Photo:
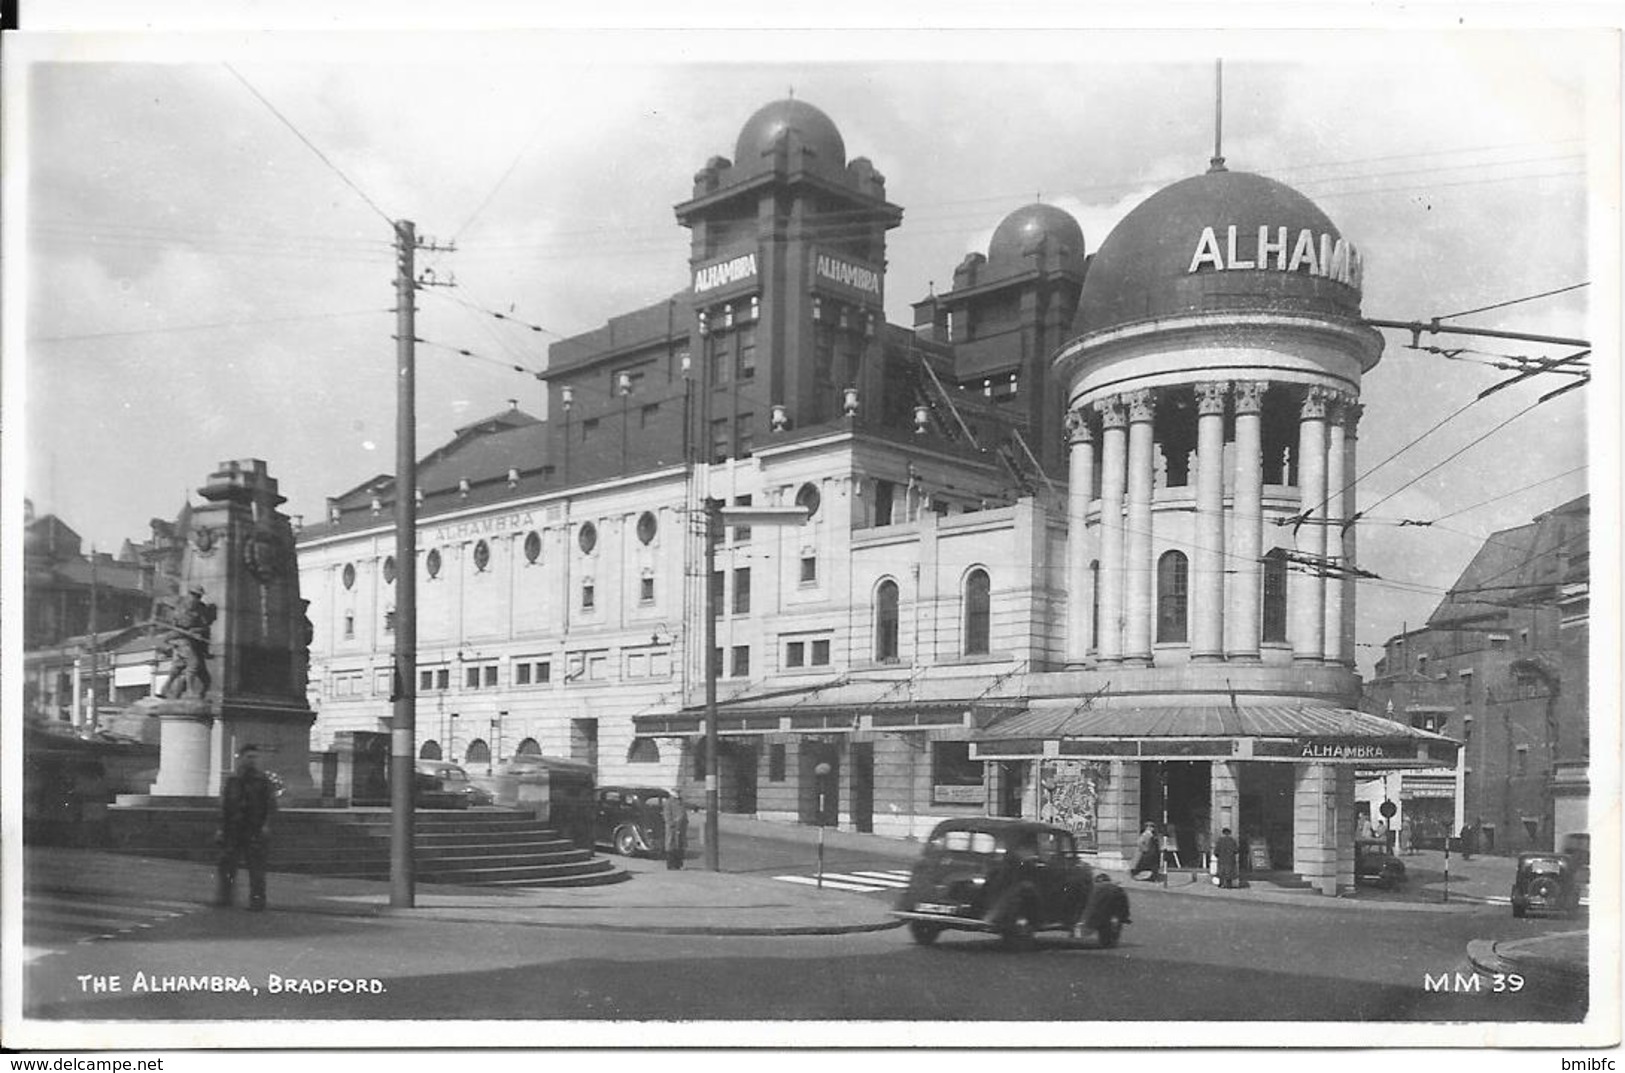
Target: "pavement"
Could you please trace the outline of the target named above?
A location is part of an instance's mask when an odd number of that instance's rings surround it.
[[[616,859],[634,878],[606,886],[526,889],[416,884],[412,908],[391,907],[389,882],[274,872],[269,882],[272,911],[363,917],[409,916],[426,919],[681,935],[824,935],[883,930],[900,924],[888,912],[891,900],[777,881],[772,876],[704,871],[699,849],[692,847],[688,868],[668,872],[661,861]],[[1263,880],[1235,890],[1215,888],[1206,873],[1174,870],[1164,882],[1133,881],[1119,876],[1134,897],[1194,897],[1270,903],[1359,913],[1463,911],[1506,899],[1515,862],[1497,857],[1451,858],[1447,901],[1442,853],[1424,851],[1402,857],[1411,880],[1397,892],[1365,888],[1338,898],[1274,887]],[[25,850],[25,888],[36,894],[105,892],[110,896],[206,905],[212,890],[212,868],[195,863],[120,855],[94,850],[31,846]],[[1585,974],[1585,943],[1563,935],[1501,944],[1479,952],[1485,965],[1519,963],[1538,973]],[[907,863],[918,855],[919,843],[845,831],[825,831],[826,848]],[[817,829],[725,816],[722,835],[810,843],[817,839]]]

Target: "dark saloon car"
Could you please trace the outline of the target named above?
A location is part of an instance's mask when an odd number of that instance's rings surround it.
[[[943,930],[967,930],[997,934],[1011,945],[1025,943],[1040,930],[1065,929],[1076,935],[1085,927],[1096,932],[1100,946],[1114,946],[1130,920],[1127,893],[1078,857],[1073,834],[1064,828],[1025,820],[978,817],[943,821],[933,831],[893,913],[907,921],[911,936],[920,945],[932,943]]]
[[[475,806],[486,806],[495,803],[492,794],[472,783],[466,771],[460,766],[452,762],[420,760],[415,765],[416,791],[415,789],[417,807],[429,809],[465,809]]]
[[[1521,918],[1532,912],[1571,913],[1579,909],[1580,893],[1578,869],[1572,859],[1564,854],[1548,852],[1531,852],[1519,856],[1511,893],[1512,916]]]
[[[1388,890],[1393,890],[1403,885],[1406,879],[1406,866],[1389,850],[1384,842],[1356,841],[1355,846],[1356,882],[1367,882]]]
[[[610,846],[622,856],[663,855],[665,846],[663,808],[670,793],[663,788],[631,786],[609,786],[599,788],[597,795],[597,811],[594,831],[596,844]]]

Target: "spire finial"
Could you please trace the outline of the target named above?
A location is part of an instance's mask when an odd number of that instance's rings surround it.
[[[1214,154],[1210,161],[1210,172],[1226,172],[1225,159],[1222,153],[1223,80],[1222,73],[1222,58],[1215,60],[1215,137]]]
[[[790,85],[788,88],[788,99],[794,100],[795,94],[794,86]]]

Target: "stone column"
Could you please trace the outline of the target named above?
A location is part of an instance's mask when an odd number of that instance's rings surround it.
[[[1323,894],[1333,896],[1353,886],[1353,840],[1354,770],[1347,766],[1324,764],[1295,764],[1294,779],[1293,870]]]
[[[1154,613],[1153,589],[1154,569],[1151,525],[1151,507],[1154,474],[1153,425],[1156,401],[1153,390],[1143,389],[1126,395],[1129,421],[1127,483],[1124,625],[1123,657],[1124,661],[1147,666],[1151,661]]]
[[[1224,479],[1223,467],[1224,417],[1229,385],[1224,382],[1204,382],[1196,385],[1198,408],[1197,428],[1196,533],[1193,549],[1192,589],[1194,617],[1191,639],[1191,660],[1198,662],[1222,661],[1224,654],[1225,531],[1223,505]]]
[[[1267,381],[1242,381],[1234,384],[1235,434],[1232,519],[1233,553],[1229,561],[1234,572],[1230,590],[1230,611],[1226,621],[1228,637],[1226,645],[1230,660],[1256,662],[1260,657],[1261,622],[1260,617],[1263,526],[1261,413],[1264,396],[1269,386]]]
[[[1322,559],[1326,548],[1326,413],[1330,393],[1325,387],[1311,386],[1305,391],[1300,407],[1297,464],[1301,517],[1296,534],[1296,550],[1311,561]],[[1304,569],[1289,573],[1290,636],[1294,660],[1320,662],[1324,655],[1324,609],[1325,577],[1311,565]]]
[[[1343,546],[1346,519],[1344,487],[1347,483],[1344,416],[1345,396],[1337,394],[1332,399],[1327,430],[1327,494],[1325,554],[1339,565],[1346,564]],[[1346,581],[1332,576],[1325,582],[1323,639],[1325,660],[1329,663],[1342,663],[1353,653],[1343,651],[1343,607]]]
[[[1098,406],[1102,419],[1102,477],[1100,526],[1099,619],[1096,643],[1099,661],[1103,663],[1120,663],[1123,652],[1124,564],[1124,505],[1127,414],[1121,398],[1115,396],[1103,400]]]
[[[1350,486],[1358,479],[1356,442],[1358,421],[1363,413],[1363,406],[1350,400],[1343,408],[1345,488],[1340,509],[1344,519],[1353,519],[1357,511],[1357,499],[1355,489]],[[1356,662],[1356,582],[1352,576],[1338,583],[1342,586],[1341,619],[1338,627],[1342,640],[1341,648],[1343,661],[1352,667]],[[1342,551],[1345,565],[1351,568],[1356,565],[1357,525],[1351,524],[1342,530]]]
[[[1140,764],[1132,761],[1112,760],[1109,764],[1108,782],[1100,795],[1097,807],[1097,862],[1103,867],[1125,870],[1132,866],[1136,853],[1136,842],[1140,827]]]
[[[1085,409],[1069,410],[1065,417],[1065,429],[1069,451],[1069,483],[1067,525],[1067,563],[1068,625],[1065,651],[1068,664],[1079,664],[1085,661],[1094,641],[1090,635],[1094,594],[1089,566],[1092,546],[1087,529],[1087,510],[1092,497],[1094,442]]]

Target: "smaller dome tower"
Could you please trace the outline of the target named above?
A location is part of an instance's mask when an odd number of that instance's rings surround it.
[[[736,141],[734,165],[747,175],[769,165],[764,161],[792,131],[799,137],[803,151],[812,154],[818,168],[822,170],[840,171],[846,167],[846,152],[843,138],[833,121],[820,109],[802,100],[788,98],[769,103],[752,114],[743,125]]]
[[[1039,202],[1027,205],[1012,212],[998,225],[989,243],[988,263],[995,266],[1016,263],[1047,244],[1055,248],[1067,262],[1081,263],[1085,252],[1084,236],[1080,225],[1069,213],[1055,206]]]

